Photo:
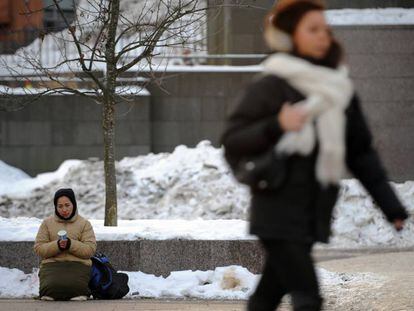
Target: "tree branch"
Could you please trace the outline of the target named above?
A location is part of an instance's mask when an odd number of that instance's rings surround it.
[[[80,44],[75,32],[76,31],[72,26],[72,29],[70,25],[59,4],[57,0],[53,0],[59,13],[64,21],[70,32],[73,39],[78,52],[81,66],[83,71],[89,76],[90,76],[93,81],[103,90],[105,89],[104,85],[99,80],[92,72],[92,71],[87,68],[84,61],[84,56],[81,49]]]

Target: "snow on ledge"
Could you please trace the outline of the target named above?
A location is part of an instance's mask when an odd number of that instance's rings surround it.
[[[256,238],[248,234],[248,222],[241,220],[141,220],[118,220],[118,227],[104,227],[104,220],[90,220],[95,232],[96,237],[99,242],[103,240],[110,241],[147,239],[151,240],[184,239],[207,240],[253,240]],[[20,217],[16,218],[6,218],[0,217],[0,241],[34,241],[36,235],[42,220],[37,218]]]
[[[326,16],[329,24],[334,25],[414,25],[414,9],[392,8],[385,8],[381,9],[347,9],[329,10],[325,11]]]
[[[176,65],[169,65],[167,66],[160,66],[151,68],[147,67],[139,70],[143,72],[147,72],[151,71],[156,72],[219,72],[224,73],[229,72],[254,73],[261,72],[263,69],[261,65],[236,66],[220,65],[196,65],[192,66]],[[134,68],[130,69],[133,70]]]
[[[45,88],[36,88],[32,87],[28,88],[20,87],[9,87],[4,85],[0,85],[0,95],[35,95],[40,94],[49,90]],[[139,96],[151,96],[148,90],[144,88],[135,86],[118,86],[115,91],[117,95],[128,96],[128,95]],[[72,92],[66,91],[61,91],[58,93],[48,94],[44,96],[48,96],[73,95],[77,95]],[[80,88],[76,91],[83,93],[89,93],[92,97],[95,90],[91,89],[84,89]]]

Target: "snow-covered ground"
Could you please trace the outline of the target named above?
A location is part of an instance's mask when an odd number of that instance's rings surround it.
[[[103,163],[95,160],[72,160],[64,162],[56,172],[42,174],[34,178],[25,177],[11,183],[7,175],[0,174],[0,218],[0,240],[33,240],[42,218],[53,214],[53,194],[59,187],[72,187],[76,192],[79,210],[82,215],[92,220],[98,239],[132,240],[137,238],[156,239],[184,238],[189,239],[252,239],[247,233],[248,208],[250,199],[249,190],[234,180],[223,158],[223,149],[214,148],[209,142],[204,141],[194,148],[178,146],[173,153],[153,154],[124,159],[117,163],[117,171],[120,225],[116,228],[107,228],[103,226],[104,204]],[[387,222],[370,197],[356,180],[344,180],[334,216],[332,246],[339,247],[391,246],[403,247],[414,246],[414,227],[411,221],[407,222],[406,228],[398,234]],[[410,212],[414,213],[414,182],[409,181],[402,184],[392,184]],[[15,170],[3,163],[0,170]]]
[[[130,291],[126,298],[188,298],[211,299],[247,299],[254,290],[259,279],[259,275],[254,275],[245,268],[238,266],[228,266],[226,267],[219,267],[212,271],[182,271],[172,272],[169,276],[165,278],[147,274],[140,272],[126,272],[129,276],[129,283]],[[39,282],[38,275],[38,270],[34,269],[32,273],[27,274],[17,269],[0,268],[0,298],[30,298],[38,295]],[[384,282],[384,277],[368,273],[336,273],[320,268],[317,270],[321,283],[322,291],[338,294],[342,291],[348,291],[351,286],[378,286]]]

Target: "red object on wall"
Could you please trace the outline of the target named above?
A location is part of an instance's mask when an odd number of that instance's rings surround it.
[[[24,44],[33,40],[33,34],[35,34],[38,29],[43,29],[43,0],[0,0],[0,41],[7,42],[13,42],[17,44]]]
[[[0,0],[0,25],[2,25],[9,24],[11,21],[11,0]]]
[[[12,30],[20,30],[26,28],[34,28],[41,29],[43,26],[43,0],[13,0],[11,6],[12,10]]]

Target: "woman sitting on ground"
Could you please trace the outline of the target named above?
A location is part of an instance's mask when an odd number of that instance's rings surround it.
[[[42,300],[86,300],[90,295],[90,291],[88,287],[92,262],[90,258],[96,252],[96,241],[93,229],[89,221],[78,215],[75,195],[72,189],[61,189],[56,192],[54,197],[55,213],[44,220],[41,225],[37,234],[34,247],[35,252],[42,259],[39,274],[40,284],[39,295]]]

